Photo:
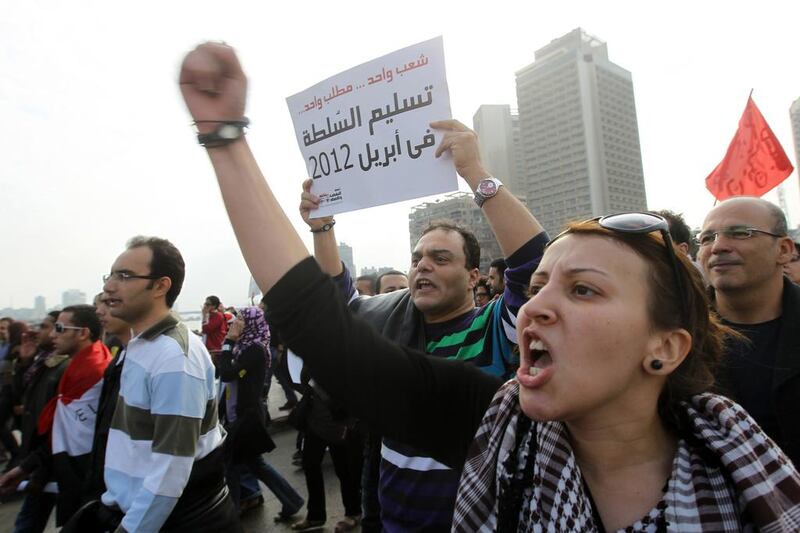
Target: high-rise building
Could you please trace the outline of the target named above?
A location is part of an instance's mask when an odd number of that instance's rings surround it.
[[[529,207],[545,228],[553,235],[568,221],[614,212],[647,209],[632,79],[630,72],[609,61],[606,44],[578,28],[536,51],[534,63],[518,71],[516,75],[520,138],[523,172],[520,180],[521,190],[517,193],[527,197]]]
[[[343,262],[351,274],[351,275],[356,276],[356,271],[353,258],[353,251],[352,247],[343,242],[338,245],[339,254],[340,258]]]
[[[511,109],[509,105],[481,105],[473,116],[473,128],[479,138],[481,159],[489,172],[503,182],[513,192],[519,195],[520,191],[517,180],[517,173]]]
[[[799,178],[800,176],[800,98],[796,99],[790,107],[790,114],[793,136],[796,161],[798,163],[794,166],[797,170]]]
[[[86,297],[85,293],[77,289],[70,289],[62,293],[62,306],[64,307],[74,305],[86,304]]]
[[[46,308],[46,302],[45,297],[41,296],[36,296],[34,300],[34,310],[35,316],[39,318],[43,318],[47,313]]]
[[[460,192],[446,194],[442,199],[432,202],[426,202],[413,207],[409,215],[409,228],[411,249],[413,249],[422,234],[423,230],[433,221],[440,220],[448,220],[458,223],[474,233],[480,245],[481,251],[480,271],[487,274],[491,260],[504,257],[502,253],[490,226],[481,209],[476,206],[472,193]]]

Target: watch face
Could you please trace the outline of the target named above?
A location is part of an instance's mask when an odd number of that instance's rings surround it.
[[[487,179],[481,181],[478,186],[478,191],[482,196],[489,197],[494,196],[497,192],[497,186],[494,181]]]
[[[217,132],[218,136],[224,139],[237,139],[240,135],[240,128],[237,126],[229,124],[225,124],[220,126]]]

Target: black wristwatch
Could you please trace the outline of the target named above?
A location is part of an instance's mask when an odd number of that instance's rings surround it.
[[[245,129],[249,124],[249,120],[245,116],[241,120],[229,121],[196,121],[196,123],[209,122],[216,122],[219,124],[213,132],[205,134],[198,133],[197,138],[199,143],[207,148],[218,147],[229,144],[242,137],[245,133]]]
[[[319,228],[309,230],[313,233],[321,233],[326,232],[332,229],[335,224],[335,219],[330,222],[325,224]]]

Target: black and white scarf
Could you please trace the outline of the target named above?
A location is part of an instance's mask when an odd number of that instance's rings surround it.
[[[680,443],[663,499],[649,515],[630,527],[627,531],[736,531],[757,529],[763,532],[800,531],[800,477],[788,459],[741,407],[725,397],[701,393],[684,405],[686,420],[693,433]],[[461,478],[452,530],[460,532],[495,531],[519,531],[598,532],[602,527],[596,520],[563,422],[533,422],[521,412],[519,404],[519,384],[512,379],[498,391],[485,414],[469,452]]]

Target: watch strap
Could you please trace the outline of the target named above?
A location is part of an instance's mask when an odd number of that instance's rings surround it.
[[[197,133],[198,143],[206,148],[210,148],[224,146],[237,140],[245,134],[245,129],[249,124],[249,120],[246,116],[239,120],[220,121],[212,120],[201,120],[195,121],[195,124],[206,123],[217,123],[218,125],[214,131],[205,134]],[[232,126],[234,130],[238,130],[238,134],[232,136],[229,134]],[[224,130],[227,135],[220,135]]]

